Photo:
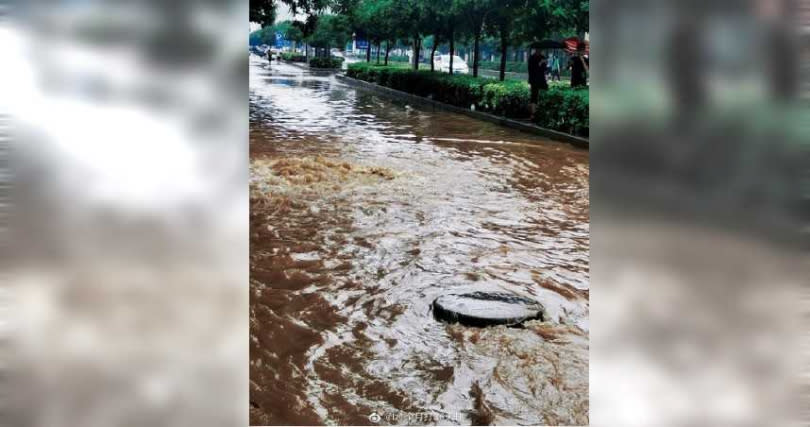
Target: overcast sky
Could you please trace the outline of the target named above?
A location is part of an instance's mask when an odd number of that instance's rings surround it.
[[[282,22],[286,20],[292,20],[293,16],[288,6],[282,3],[277,5],[276,13],[277,12],[276,22]],[[300,18],[305,15],[299,14],[298,17]]]

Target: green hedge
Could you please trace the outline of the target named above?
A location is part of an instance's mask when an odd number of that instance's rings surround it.
[[[296,53],[290,52],[282,52],[281,54],[281,58],[286,61],[295,62],[306,62],[306,57],[307,56]]]
[[[576,129],[579,135],[588,137],[589,125],[589,93],[588,89],[571,89],[571,87],[563,89],[551,89],[541,96],[538,103],[538,108],[535,120],[538,123],[548,124],[546,127],[557,130]]]
[[[348,66],[347,76],[377,84],[464,108],[470,108],[516,119],[525,119],[529,117],[530,88],[526,82],[515,80],[497,81],[490,79],[473,77],[469,75],[452,75],[424,70],[414,71],[406,68],[378,66],[373,64],[355,63]],[[589,98],[587,89],[572,89],[568,87],[556,87],[540,93],[535,123],[542,127],[582,136],[588,136],[589,126]]]
[[[323,68],[327,69],[340,68],[345,58],[337,57],[332,57],[315,57],[310,59],[309,64],[310,68]]]

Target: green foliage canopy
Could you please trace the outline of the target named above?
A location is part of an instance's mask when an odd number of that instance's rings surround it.
[[[314,31],[306,40],[311,46],[320,48],[343,47],[351,40],[351,29],[348,18],[342,15],[321,15],[317,21]]]

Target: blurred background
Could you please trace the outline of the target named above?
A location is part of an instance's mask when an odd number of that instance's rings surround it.
[[[1,292],[0,425],[19,426],[198,426],[247,425],[248,302],[247,173],[247,1],[113,1],[30,1],[2,2],[0,34],[3,73],[0,82],[2,148],[3,280]]]
[[[596,425],[805,425],[807,421],[807,257],[810,205],[808,86],[810,3],[804,0],[696,1],[593,1],[591,5],[591,157],[592,302],[591,317],[591,422]]]

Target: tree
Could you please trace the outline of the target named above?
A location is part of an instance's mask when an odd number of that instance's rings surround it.
[[[334,5],[334,0],[280,0],[289,7],[292,14],[295,15],[301,12],[311,15],[316,14],[314,15],[320,14]],[[252,2],[255,0],[249,0]]]
[[[430,0],[391,0],[390,4],[395,13],[391,22],[401,38],[411,40],[413,53],[412,58],[412,69],[418,70],[422,40],[423,36],[427,33],[426,28],[426,7]]]
[[[489,0],[454,0],[454,7],[457,11],[459,17],[465,32],[472,36],[474,45],[472,50],[473,56],[473,76],[477,78],[480,60],[480,45],[483,34],[485,21],[489,13],[496,9],[499,4],[497,1]]]
[[[317,23],[313,32],[307,39],[310,45],[321,50],[316,50],[316,56],[329,56],[329,49],[333,46],[337,46],[344,47],[352,35],[347,16],[338,15],[322,15],[317,19]]]
[[[441,39],[439,34],[434,34],[425,38],[423,41],[424,44],[431,46],[431,51],[429,59],[430,65],[430,70],[434,72],[434,63],[435,53],[441,43]]]
[[[257,23],[264,27],[273,25],[276,17],[276,0],[249,0],[249,21]],[[309,14],[318,14],[330,7],[337,1],[347,1],[345,0],[278,0],[289,7],[293,15],[303,12]]]
[[[377,44],[377,62],[379,63],[382,42],[386,42],[386,59],[390,50],[390,45],[395,41],[399,31],[397,19],[397,4],[395,0],[360,0],[354,4],[355,8],[350,12],[352,25],[356,33],[362,34],[369,41],[369,47],[366,53],[367,62],[370,62],[371,56],[371,45]]]
[[[574,34],[581,38],[584,38],[584,33],[589,31],[590,13],[588,0],[563,0],[564,9],[568,11],[567,18],[568,26],[574,30]]]
[[[353,36],[358,37],[364,37],[367,24],[364,19],[365,15],[364,10],[367,6],[364,5],[364,0],[334,0],[330,9],[335,13],[346,17]]]
[[[519,26],[515,25],[515,20],[519,18],[521,13],[525,13],[526,0],[501,0],[498,8],[487,15],[487,21],[490,32],[500,40],[500,64],[499,81],[505,80],[505,75],[507,56],[507,51],[510,43],[519,30]]]
[[[276,34],[275,27],[271,26],[267,26],[253,32],[249,36],[249,43],[251,46],[262,45],[262,44],[271,45],[275,44]]]
[[[366,51],[366,61],[371,63],[371,50],[374,42],[379,40],[378,33],[381,29],[382,24],[381,20],[380,11],[377,2],[373,0],[362,0],[356,5],[356,9],[353,15],[353,21],[355,26],[366,40],[368,44]]]
[[[453,21],[453,11],[452,13],[453,0],[434,0],[424,2],[423,11],[422,25],[426,33],[432,36],[425,38],[424,42],[431,41],[431,51],[429,60],[431,71],[434,71],[434,60],[436,51],[443,41],[451,39]]]
[[[376,33],[378,40],[378,57],[380,45],[383,41],[386,43],[385,56],[385,64],[387,65],[392,43],[396,43],[396,39],[403,33],[397,23],[397,5],[394,0],[379,0],[377,3],[377,20],[380,26]]]
[[[249,45],[252,46],[262,45],[261,39],[263,34],[262,29],[251,32],[249,35]]]
[[[249,20],[259,24],[263,27],[270,26],[274,23],[276,15],[275,0],[249,0]]]
[[[581,37],[588,29],[589,15],[589,2],[580,0],[530,0],[527,4],[525,13],[520,17],[518,25],[521,38],[528,41],[537,41],[557,35],[562,37],[573,36]]]
[[[294,21],[287,20],[276,24],[273,27],[275,32],[281,35],[284,39],[292,42],[293,49],[297,48],[296,47],[296,43],[302,42],[304,40],[304,36],[302,31],[299,25],[296,25]]]
[[[444,14],[447,25],[447,32],[449,39],[450,46],[449,47],[449,74],[453,75],[454,69],[454,60],[456,52],[455,44],[458,28],[465,29],[461,20],[462,8],[467,5],[453,0],[449,0],[449,7]]]

